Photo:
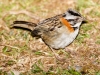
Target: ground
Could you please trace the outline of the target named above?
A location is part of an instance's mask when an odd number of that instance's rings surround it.
[[[47,75],[100,75],[100,0],[16,0],[9,0],[3,1],[5,0],[0,0],[0,75]],[[37,23],[37,22],[42,20],[64,12],[69,8],[72,8],[78,11],[86,18],[87,22],[87,23],[82,25],[78,36],[72,44],[67,47],[66,46],[66,50],[62,49],[54,51],[62,58],[61,60],[57,60],[54,55],[54,53],[40,40],[42,39],[37,39],[31,36],[30,33],[30,32],[24,30],[18,29],[13,29],[11,28],[11,24],[16,20],[23,20]]]

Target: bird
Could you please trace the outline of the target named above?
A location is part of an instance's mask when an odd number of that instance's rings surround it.
[[[72,43],[75,39],[79,33],[80,28],[83,23],[86,23],[86,19],[77,11],[73,9],[67,9],[67,11],[65,13],[59,14],[49,18],[43,20],[37,23],[32,22],[22,21],[19,20],[13,21],[12,27],[14,28],[19,27],[17,28],[28,29],[30,31],[32,36],[35,37],[41,38],[47,46],[51,48],[56,50],[65,48],[66,47]]]

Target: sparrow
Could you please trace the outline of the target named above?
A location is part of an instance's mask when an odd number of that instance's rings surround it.
[[[17,28],[15,27],[22,28],[30,30],[31,34],[33,37],[37,37],[42,39],[46,45],[47,45],[51,48],[56,49],[60,49],[64,48],[72,43],[75,39],[79,33],[80,26],[84,23],[86,22],[85,18],[78,12],[77,11],[72,9],[68,9],[66,12],[46,19],[37,23],[37,24],[35,23],[23,21],[14,21],[12,25],[12,27]]]

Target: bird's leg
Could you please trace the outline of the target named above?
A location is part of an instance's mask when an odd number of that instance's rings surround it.
[[[62,58],[55,52],[53,48],[49,47],[52,52],[53,52],[56,59],[62,61],[64,59]]]

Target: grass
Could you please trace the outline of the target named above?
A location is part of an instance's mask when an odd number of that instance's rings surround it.
[[[2,0],[0,2],[0,75],[8,75],[8,74],[12,75],[16,75],[17,73],[21,75],[100,75],[100,67],[99,69],[100,61],[100,32],[100,10],[99,12],[100,6],[100,1],[98,0],[77,0],[75,3],[75,0],[68,0],[70,1],[62,0],[64,1],[56,0],[24,0],[26,1],[18,0],[11,0],[13,1],[6,0],[6,2]],[[64,12],[68,9],[66,8],[70,8],[71,5],[72,7],[72,8],[77,10],[87,19],[88,23],[81,26],[79,35],[78,36],[73,43],[69,46],[67,48],[68,51],[62,50],[55,51],[59,56],[63,58],[64,59],[60,61],[55,59],[53,52],[42,42],[41,43],[40,39],[33,38],[30,34],[30,32],[19,29],[11,29],[10,26],[14,20],[22,20],[34,22],[38,22],[30,16],[25,13],[20,13],[17,11],[26,10],[32,13],[32,14],[37,16],[42,20]],[[95,12],[94,10],[95,8]]]

